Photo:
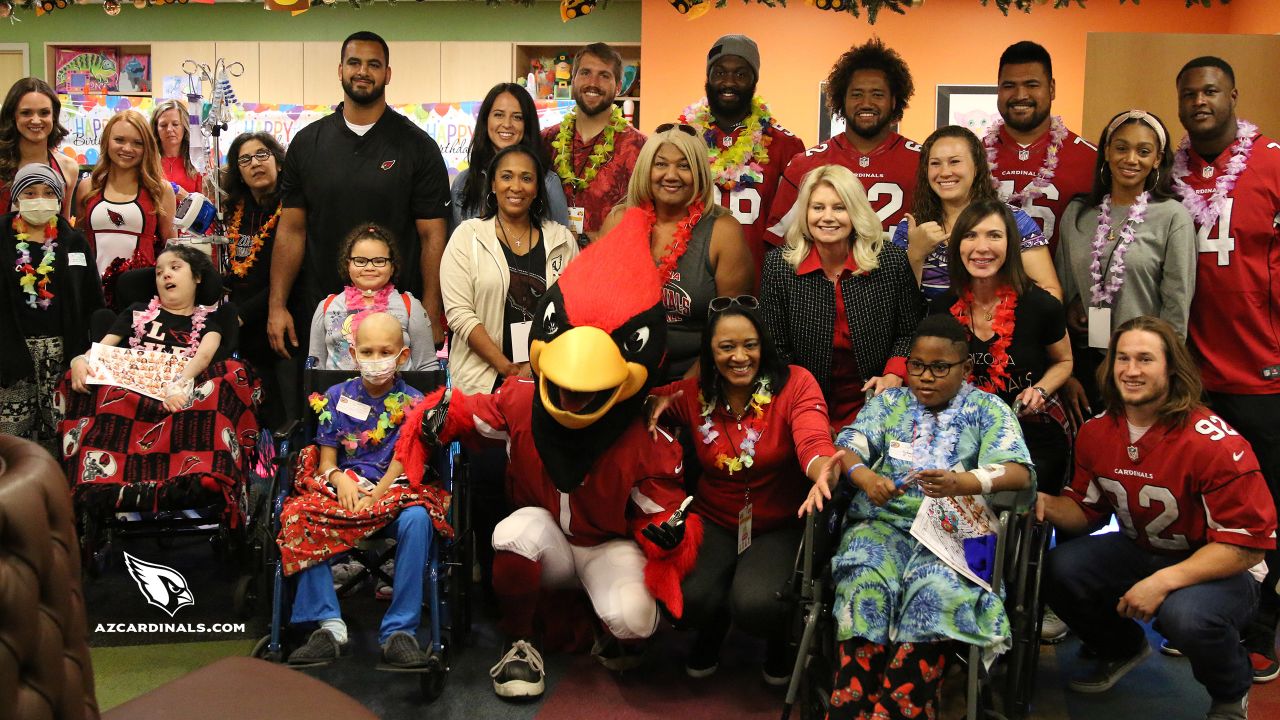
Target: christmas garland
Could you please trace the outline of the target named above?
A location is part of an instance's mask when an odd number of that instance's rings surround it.
[[[572,152],[577,113],[576,108],[565,115],[556,138],[551,144],[555,155],[553,163],[557,173],[564,184],[578,190],[586,189],[595,178],[601,168],[612,157],[616,133],[625,131],[628,125],[620,109],[616,105],[612,108],[609,122],[595,143],[581,178],[575,175],[572,166]]]
[[[772,118],[767,106],[758,96],[752,99],[752,112],[743,122],[744,128],[730,147],[724,148],[716,137],[720,132],[715,126],[715,121],[705,98],[684,110],[678,121],[700,129],[708,147],[711,171],[718,186],[729,192],[742,188],[754,187],[764,181],[763,166],[769,163],[768,146],[773,139],[765,134],[772,123]]]

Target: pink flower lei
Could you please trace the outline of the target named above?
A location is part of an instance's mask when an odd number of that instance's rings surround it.
[[[146,332],[147,325],[157,317],[161,308],[159,297],[155,296],[150,302],[145,310],[136,313],[132,325],[134,332],[129,341],[130,347],[137,348],[142,345],[142,339]],[[214,307],[210,306],[196,305],[191,316],[191,334],[187,348],[180,350],[181,354],[191,357],[195,355],[205,327],[205,320]]]
[[[1124,282],[1124,258],[1134,238],[1135,228],[1144,221],[1150,195],[1150,192],[1142,192],[1129,209],[1126,219],[1119,233],[1119,240],[1113,252],[1109,270],[1104,283],[1101,262],[1102,252],[1111,235],[1111,194],[1106,194],[1099,208],[1098,225],[1091,247],[1091,257],[1090,274],[1093,283],[1091,289],[1092,302],[1096,304],[1100,303],[1110,306]]]
[[[1019,193],[1014,193],[1007,201],[1013,205],[1024,207],[1044,193],[1054,178],[1059,160],[1059,154],[1065,142],[1068,131],[1060,116],[1054,115],[1051,119],[1049,134],[1049,144],[1046,150],[1045,161],[1033,180]],[[997,161],[997,146],[1000,128],[1005,124],[999,118],[992,123],[983,139],[993,184],[998,188],[1000,184],[996,177]]]
[[[1225,199],[1234,188],[1239,176],[1246,169],[1258,127],[1244,119],[1237,119],[1237,138],[1231,150],[1231,155],[1224,172],[1216,178],[1214,191],[1207,201],[1184,182],[1183,178],[1190,174],[1189,164],[1190,138],[1185,136],[1180,143],[1174,156],[1172,173],[1174,190],[1180,197],[1182,203],[1199,227],[1211,226],[1219,217]]]
[[[354,337],[356,330],[366,316],[376,313],[385,312],[388,307],[388,299],[395,289],[393,285],[389,283],[374,293],[372,306],[364,307],[364,297],[363,292],[352,285],[344,287],[344,298],[348,314],[354,314],[350,327]]]

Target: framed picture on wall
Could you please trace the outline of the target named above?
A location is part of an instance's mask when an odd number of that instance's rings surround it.
[[[834,135],[844,132],[845,128],[844,118],[830,111],[827,105],[826,96],[827,81],[819,82],[818,91],[818,102],[819,106],[818,113],[819,122],[818,135],[818,143],[824,143]]]
[[[939,84],[937,88],[937,109],[936,128],[948,125],[958,125],[968,128],[981,139],[993,121],[999,118],[997,107],[997,85],[945,85]]]

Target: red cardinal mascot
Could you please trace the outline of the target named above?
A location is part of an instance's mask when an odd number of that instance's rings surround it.
[[[682,450],[669,435],[653,439],[645,429],[643,405],[666,351],[666,322],[661,306],[661,281],[650,255],[647,223],[641,211],[630,210],[616,229],[584,250],[546,293],[534,315],[529,356],[533,380],[508,378],[495,394],[468,396],[452,390],[429,395],[407,415],[404,426],[421,432],[402,432],[395,453],[407,470],[421,472],[432,449],[451,440],[505,442],[508,452],[506,494],[515,511],[495,527],[493,581],[502,611],[500,626],[510,643],[493,671],[495,692],[502,697],[532,697],[543,693],[545,676],[541,655],[534,643],[533,628],[540,588],[583,587],[607,634],[596,650],[607,667],[622,668],[638,661],[637,642],[652,635],[659,623],[658,600],[677,618],[682,612],[681,580],[693,566],[702,532],[701,518],[678,511],[686,497],[682,484]]]

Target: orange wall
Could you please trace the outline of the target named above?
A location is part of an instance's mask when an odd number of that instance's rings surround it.
[[[1088,9],[1038,7],[1030,14],[1013,12],[1006,18],[992,5],[984,8],[977,0],[929,0],[902,16],[883,12],[874,27],[845,13],[822,11],[795,0],[786,7],[769,8],[735,1],[692,21],[676,13],[666,0],[642,0],[642,81],[643,131],[675,117],[685,106],[703,96],[706,52],[719,35],[731,33],[748,34],[759,44],[762,58],[758,93],[767,100],[780,122],[810,144],[817,142],[818,86],[841,53],[875,33],[901,54],[911,67],[916,90],[901,127],[904,135],[921,142],[935,127],[935,85],[940,84],[995,84],[999,54],[1011,43],[1027,38],[1043,44],[1053,56],[1057,90],[1054,112],[1062,114],[1069,127],[1079,128],[1083,113],[1086,36],[1089,32],[1176,32],[1181,33],[1280,32],[1280,10],[1274,0],[1235,0],[1227,6],[1185,8],[1183,0],[1148,0],[1137,6],[1115,0],[1090,0]],[[1170,83],[1176,68],[1154,68],[1153,82]]]

